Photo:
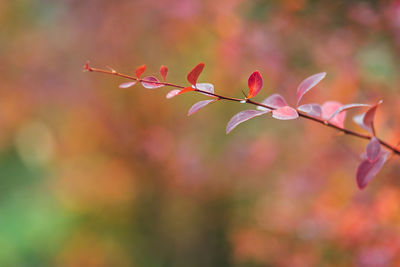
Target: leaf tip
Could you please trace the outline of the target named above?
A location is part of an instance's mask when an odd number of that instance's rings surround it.
[[[312,88],[318,84],[321,80],[325,78],[326,74],[326,72],[322,72],[310,76],[301,82],[297,89],[297,104],[298,106],[300,102],[304,95]]]
[[[168,72],[168,68],[166,66],[162,65],[161,65],[160,69],[160,73],[163,78],[164,81],[166,81],[166,77]]]
[[[89,62],[89,60],[87,60],[84,65],[84,69],[82,70],[85,72],[89,72],[94,70],[90,67]]]
[[[195,86],[196,86],[197,80],[202,71],[203,71],[205,64],[201,62],[202,63],[199,63],[189,72],[187,76],[187,81],[188,79],[189,83]]]
[[[174,89],[167,93],[166,98],[169,99],[170,99],[176,96],[180,91],[179,89]]]
[[[140,79],[140,77],[144,72],[146,70],[146,66],[145,64],[140,66],[136,69],[135,73],[137,78]]]
[[[128,88],[136,84],[136,81],[132,81],[134,82],[129,82],[123,83],[119,85],[119,88],[124,89]]]

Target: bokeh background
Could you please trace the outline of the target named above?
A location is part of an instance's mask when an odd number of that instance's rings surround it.
[[[82,71],[85,60],[98,67],[110,66],[124,73],[133,73],[137,66],[147,64],[146,74],[157,74],[161,63],[169,67],[169,81],[186,85],[186,73],[198,62],[207,63],[199,82],[212,82],[220,94],[240,97],[251,72],[258,68],[264,77],[264,87],[257,100],[279,91],[293,105],[297,85],[309,75],[323,71],[328,73],[327,78],[304,98],[304,103],[338,100],[343,103],[384,101],[377,115],[378,135],[393,144],[400,140],[400,93],[400,1],[232,0],[63,0],[2,0],[0,7],[0,266],[400,266],[400,161],[394,156],[364,191],[357,190],[355,172],[366,141],[338,135],[335,131],[305,120],[277,121],[267,116],[256,118],[239,126],[229,135],[225,136],[225,127],[230,118],[246,107],[236,103],[216,103],[189,118],[185,115],[193,103],[206,97],[189,93],[170,100],[164,98],[169,89],[147,90],[138,86],[123,90],[117,87],[124,79]],[[360,131],[349,119],[346,127]]]

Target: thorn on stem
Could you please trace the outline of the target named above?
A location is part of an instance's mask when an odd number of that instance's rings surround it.
[[[111,72],[115,74],[116,73],[118,72],[109,66],[106,66]]]

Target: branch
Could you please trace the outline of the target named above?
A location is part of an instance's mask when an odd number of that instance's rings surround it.
[[[340,127],[329,122],[325,120],[309,115],[304,112],[302,112],[297,109],[299,116],[305,119],[313,121],[323,125],[334,129],[345,134],[363,139],[370,140],[373,136],[361,133],[348,129]],[[242,99],[230,97],[204,91],[197,89],[192,90],[198,93],[208,94],[207,95],[215,97],[219,100],[224,100],[236,102],[244,102],[247,104],[263,107],[272,110],[276,110],[276,108],[248,99]],[[138,78],[112,70],[107,70],[96,68],[91,67],[86,64],[85,70],[89,72],[94,72],[117,76],[139,82],[146,82],[146,80]],[[400,150],[394,146],[381,139],[377,138],[379,142],[393,153],[400,156]],[[183,89],[186,87],[179,85],[175,84],[166,82],[155,81],[151,81],[152,84],[154,84],[166,86],[179,89]]]
[[[112,69],[108,70],[93,68],[87,63],[85,65],[85,71],[103,73],[133,80],[133,82],[124,83],[119,86],[122,88],[127,88],[139,82],[144,88],[153,89],[165,86],[176,88],[167,94],[167,99],[186,92],[192,91],[210,96],[214,100],[205,100],[195,103],[189,110],[188,115],[192,114],[209,104],[219,100],[223,100],[248,104],[257,106],[257,110],[252,109],[242,111],[233,116],[226,128],[226,132],[228,133],[241,123],[255,117],[271,112],[274,119],[287,120],[295,119],[299,117],[313,121],[321,124],[345,134],[359,138],[369,140],[365,152],[361,156],[362,160],[357,169],[356,176],[357,185],[361,189],[365,188],[370,181],[382,168],[387,161],[394,155],[400,155],[400,151],[398,145],[394,146],[383,140],[377,138],[374,125],[375,111],[382,101],[372,106],[364,104],[351,104],[343,105],[334,101],[330,101],[326,102],[321,106],[317,104],[308,104],[300,106],[296,109],[289,106],[281,95],[277,94],[271,95],[261,103],[250,100],[257,95],[262,88],[263,84],[263,80],[259,71],[254,71],[250,76],[248,80],[248,94],[243,92],[244,98],[236,98],[215,94],[213,84],[197,83],[198,78],[204,68],[204,63],[197,64],[187,75],[187,79],[191,85],[187,87],[171,83],[166,82],[166,78],[168,71],[167,67],[161,65],[160,72],[164,82],[160,82],[155,76],[149,76],[142,79],[140,77],[146,69],[145,65],[138,67],[135,72],[136,77],[120,73]],[[353,118],[356,123],[368,131],[371,135],[365,134],[344,128],[344,123],[346,115],[344,111],[355,108],[365,107],[369,107],[367,111]],[[326,72],[323,72],[312,75],[301,82],[297,89],[297,107],[303,96],[326,76]],[[381,149],[382,145],[391,151]]]

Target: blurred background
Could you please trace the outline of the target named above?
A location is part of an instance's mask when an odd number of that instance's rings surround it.
[[[190,93],[168,100],[164,98],[169,89],[147,90],[138,85],[128,89],[117,88],[123,79],[95,73],[81,72],[87,59],[96,67],[110,66],[119,71],[132,74],[137,66],[147,64],[146,75],[157,74],[161,63],[169,67],[168,81],[186,85],[186,74],[197,62],[204,62],[206,67],[198,82],[213,82],[218,93],[240,98],[251,72],[257,69],[263,74],[264,86],[256,101],[278,91],[293,105],[297,85],[311,74],[327,71],[327,78],[303,99],[303,103],[337,100],[343,103],[375,103],[382,98],[384,102],[377,115],[378,135],[394,145],[400,140],[400,80],[400,1],[232,0],[66,0],[62,1],[42,0],[2,0],[0,6],[0,266],[400,266],[400,164],[398,156],[391,159],[364,191],[356,187],[355,173],[366,144],[364,140],[338,135],[335,131],[309,121],[276,121],[267,116],[256,118],[239,126],[229,135],[225,135],[226,124],[233,115],[247,107],[231,102],[212,104],[191,117],[185,116],[191,105],[207,97]],[[348,119],[345,126],[362,132]]]

